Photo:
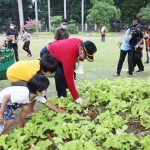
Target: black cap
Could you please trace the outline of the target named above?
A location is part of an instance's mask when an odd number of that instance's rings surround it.
[[[93,56],[97,50],[97,49],[94,43],[90,41],[86,41],[82,43],[81,46],[84,50],[85,51],[87,60],[91,62],[94,61],[94,57]]]

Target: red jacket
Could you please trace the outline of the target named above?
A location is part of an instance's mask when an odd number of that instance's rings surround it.
[[[148,47],[150,47],[150,33],[148,36]]]
[[[62,63],[65,77],[67,85],[71,94],[74,99],[75,100],[79,98],[79,96],[75,86],[74,79],[74,66],[79,55],[79,46],[83,41],[79,39],[75,38],[69,38],[71,39],[60,40],[52,43],[48,45],[48,49],[50,54],[54,55],[57,60],[57,61]]]

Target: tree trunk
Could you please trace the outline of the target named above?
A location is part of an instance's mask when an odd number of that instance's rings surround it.
[[[24,25],[24,20],[23,11],[22,0],[18,0],[18,7],[19,13],[20,27],[20,31],[21,29]]]
[[[81,5],[81,16],[82,22],[81,20],[82,31],[83,33],[84,27],[84,0],[82,0]]]
[[[100,23],[95,24],[97,25],[97,32],[100,32]]]
[[[49,27],[49,33],[51,30],[51,22],[50,15],[51,17],[50,10],[50,0],[48,0],[48,15]]]
[[[64,19],[67,19],[66,12],[66,0],[64,0]]]

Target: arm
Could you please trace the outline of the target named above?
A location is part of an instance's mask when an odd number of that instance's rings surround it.
[[[136,48],[138,48],[140,45],[143,39],[144,38],[141,38],[135,47]]]
[[[149,38],[145,39],[145,50],[148,51],[148,39]]]
[[[53,105],[49,102],[47,101],[48,102],[44,103],[45,106],[50,109],[56,112],[61,113],[65,113],[65,111],[61,109],[60,109]]]
[[[124,39],[126,43],[130,43],[129,42],[133,36],[132,35],[131,36],[132,32],[131,33],[129,28],[126,32],[125,37]]]
[[[79,95],[76,89],[74,81],[74,68],[75,62],[74,64],[72,59],[70,59],[70,61],[69,59],[67,63],[66,61],[61,64],[63,64],[63,68],[66,82],[67,82],[68,88],[71,94],[75,101],[76,100],[79,98]]]
[[[10,95],[5,95],[0,109],[0,123],[3,123],[4,121],[4,111],[7,104],[10,98]]]
[[[69,33],[67,29],[67,40],[69,37]]]
[[[10,40],[8,41],[13,41],[14,39],[14,38],[9,36],[10,34],[9,35],[9,30],[7,30],[6,35],[6,39]]]
[[[59,33],[60,32],[56,29],[54,36],[54,41],[58,41]]]

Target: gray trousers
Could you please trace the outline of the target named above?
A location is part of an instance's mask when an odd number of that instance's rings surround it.
[[[23,80],[20,80],[16,82],[11,82],[11,86],[25,86],[26,87],[27,86],[27,82]]]

